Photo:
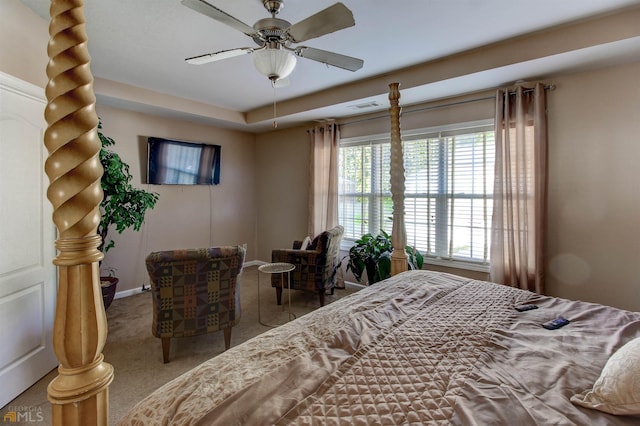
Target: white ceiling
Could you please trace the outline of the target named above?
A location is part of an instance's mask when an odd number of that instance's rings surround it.
[[[364,59],[364,68],[354,73],[300,58],[287,87],[277,89],[275,95],[279,102],[312,94],[339,85],[348,84],[528,33],[628,6],[640,4],[640,0],[405,0],[388,1],[367,0],[341,0],[354,13],[356,26],[302,43],[306,45]],[[267,78],[255,71],[249,54],[203,65],[188,65],[183,58],[232,48],[256,46],[251,39],[238,31],[183,6],[179,0],[92,0],[85,3],[92,73],[97,77],[211,105],[234,111],[247,112],[271,105],[274,99],[274,90]],[[640,59],[640,36],[623,41],[542,58],[423,85],[414,85],[402,94],[402,102],[409,104],[493,87],[523,78],[546,75],[626,58]],[[282,120],[286,122],[352,115],[357,113],[353,105],[376,100],[382,109],[389,108],[385,93],[376,95],[357,95],[332,107],[327,106],[306,111],[290,112]],[[207,0],[212,4],[249,25],[269,15],[259,0]],[[333,4],[335,0],[287,0],[278,17],[295,23]],[[99,101],[125,107],[205,121],[209,118],[120,99],[105,94]],[[20,0],[48,21],[50,0]],[[245,129],[258,132],[267,123],[257,123]],[[225,125],[224,120],[210,118],[219,125]]]

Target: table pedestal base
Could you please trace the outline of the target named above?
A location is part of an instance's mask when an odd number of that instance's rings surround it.
[[[291,297],[290,276],[290,272],[295,269],[295,265],[288,263],[268,263],[258,267],[259,272],[271,275],[272,274],[281,273],[281,286],[284,291],[284,276],[286,272],[287,277],[288,309],[287,311],[288,315],[288,322],[296,318],[296,315],[291,312]],[[258,280],[258,320],[260,324],[269,327],[277,327],[283,324],[274,325],[263,322],[261,316],[260,291],[260,273],[259,273]],[[284,313],[284,305],[283,303],[282,308]]]

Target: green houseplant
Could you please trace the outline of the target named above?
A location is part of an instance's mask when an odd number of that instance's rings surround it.
[[[116,144],[113,139],[103,134],[101,120],[99,120],[98,129],[98,135],[102,145],[99,156],[103,169],[103,175],[101,181],[101,185],[103,192],[103,200],[100,205],[101,217],[97,232],[102,239],[98,249],[105,253],[115,246],[115,242],[107,237],[112,226],[120,234],[129,227],[138,232],[144,222],[146,210],[154,208],[158,199],[158,194],[133,187],[131,183],[132,176],[129,170],[129,165],[123,161],[119,155],[106,148]],[[101,285],[106,309],[113,299],[118,280],[111,275],[110,277],[101,277]]]
[[[348,258],[347,271],[352,271],[357,280],[360,282],[366,270],[369,283],[370,285],[387,278],[391,275],[391,256],[393,249],[390,235],[383,230],[379,234],[374,236],[369,232],[356,241],[349,251]],[[424,259],[423,255],[417,250],[412,247],[407,245],[405,248],[408,258],[408,269],[421,269],[423,265]]]

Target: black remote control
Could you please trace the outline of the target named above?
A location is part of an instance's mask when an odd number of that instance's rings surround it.
[[[535,309],[538,309],[538,306],[534,304],[520,304],[522,305],[517,305],[514,307],[517,311],[522,312]]]
[[[562,327],[570,323],[570,321],[562,317],[559,317],[555,319],[542,324],[543,327],[550,330],[554,330]]]

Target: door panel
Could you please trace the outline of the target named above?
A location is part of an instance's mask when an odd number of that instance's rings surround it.
[[[58,365],[52,348],[52,333],[55,310],[56,284],[56,270],[52,263],[55,253],[54,245],[55,229],[52,220],[52,208],[46,197],[48,181],[44,171],[44,163],[47,153],[42,141],[46,124],[43,117],[46,104],[42,89],[0,72],[0,337],[3,341],[0,349],[0,407],[7,405],[10,401]]]

